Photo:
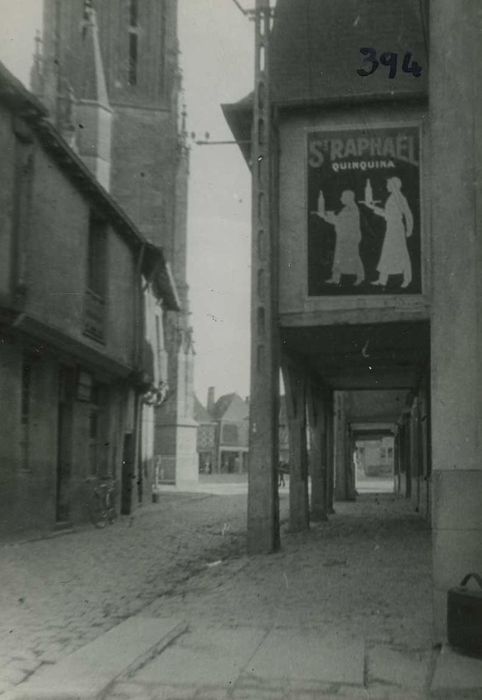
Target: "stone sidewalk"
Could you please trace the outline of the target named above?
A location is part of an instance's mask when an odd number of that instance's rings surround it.
[[[237,700],[311,700],[315,698],[365,698],[395,700],[482,698],[482,662],[431,648],[431,545],[429,528],[407,503],[390,496],[362,496],[357,503],[336,504],[337,514],[326,523],[313,525],[309,533],[283,533],[281,552],[269,556],[247,557],[245,553],[246,496],[213,496],[198,494],[162,494],[159,506],[149,506],[135,516],[103,531],[87,530],[59,538],[0,548],[2,623],[0,649],[4,662],[0,675],[3,690],[28,688],[25,678],[48,677],[48,668],[75,668],[73,651],[91,659],[94,638],[99,669],[108,669],[114,652],[108,640],[120,622],[139,612],[153,636],[171,621],[187,621],[180,634],[158,655],[139,664],[128,664],[132,671],[112,684],[105,700],[188,700],[215,700],[230,698]],[[281,495],[282,520],[286,517],[287,495],[284,489]],[[63,697],[82,697],[66,685]],[[131,641],[135,650],[148,640]]]
[[[340,698],[360,698],[414,700],[428,697],[436,657],[431,645],[430,531],[405,502],[389,497],[364,497],[357,504],[336,504],[337,514],[327,523],[314,525],[307,534],[284,534],[282,551],[271,556],[243,557],[218,563],[178,588],[175,595],[152,603],[142,614],[188,619],[191,629],[164,652],[135,673],[119,681],[108,696],[109,700],[188,700],[214,700],[229,698],[237,700]]]

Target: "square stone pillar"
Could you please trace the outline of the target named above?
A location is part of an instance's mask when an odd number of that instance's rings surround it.
[[[300,531],[309,527],[308,467],[307,434],[307,422],[306,418],[307,408],[307,381],[302,367],[297,366],[295,362],[292,362],[284,356],[282,366],[283,376],[286,393],[286,402],[289,436],[289,464],[290,468],[289,485],[290,531]]]
[[[430,116],[432,157],[431,173],[433,302],[431,360],[432,364],[433,548],[434,615],[434,641],[444,641],[446,633],[446,597],[448,588],[460,583],[462,576],[471,571],[482,573],[482,217],[482,3],[478,0],[432,0],[430,7]]]
[[[324,398],[312,388],[308,395],[308,415],[310,432],[309,469],[311,481],[310,518],[314,521],[322,521],[327,520],[327,497],[328,477],[327,468],[326,411]]]
[[[326,432],[326,447],[327,469],[327,515],[334,514],[334,483],[335,463],[334,444],[335,446],[334,433],[334,401],[333,392],[330,392],[326,407],[327,411],[326,416],[326,421],[327,425]]]
[[[335,500],[340,501],[355,500],[354,483],[354,467],[351,452],[351,439],[348,426],[346,411],[346,394],[343,392],[335,392],[334,430],[335,450],[334,448],[335,470],[335,487],[334,494]]]

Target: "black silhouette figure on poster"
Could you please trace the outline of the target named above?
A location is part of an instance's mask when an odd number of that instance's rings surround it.
[[[340,198],[342,209],[337,213],[330,211],[325,211],[324,193],[320,190],[318,201],[318,211],[311,212],[335,227],[336,236],[335,248],[331,276],[325,283],[339,285],[342,275],[351,275],[356,277],[355,285],[359,285],[364,281],[365,275],[359,252],[359,245],[361,240],[360,213],[355,200],[355,193],[350,190],[343,191]]]
[[[369,208],[376,214],[386,219],[386,229],[380,257],[377,267],[379,279],[371,283],[378,286],[386,286],[389,275],[403,275],[402,289],[408,287],[412,280],[412,267],[406,239],[412,235],[414,222],[413,216],[407,201],[401,190],[402,183],[399,177],[392,177],[387,180],[387,189],[389,193],[384,208],[378,207],[367,192],[371,192],[368,181],[363,204]]]

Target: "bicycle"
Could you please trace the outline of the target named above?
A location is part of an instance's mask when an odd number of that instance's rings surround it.
[[[105,478],[101,478],[95,483],[89,510],[90,519],[93,525],[98,528],[104,528],[108,523],[112,525],[116,518],[115,501],[115,480],[109,477]]]

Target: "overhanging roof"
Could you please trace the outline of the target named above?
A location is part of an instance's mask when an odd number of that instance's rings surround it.
[[[307,327],[285,327],[280,330],[285,351],[299,362],[305,365],[327,386],[335,390],[354,391],[359,390],[416,389],[429,364],[430,348],[430,330],[428,321],[415,321],[411,322],[399,322]]]

